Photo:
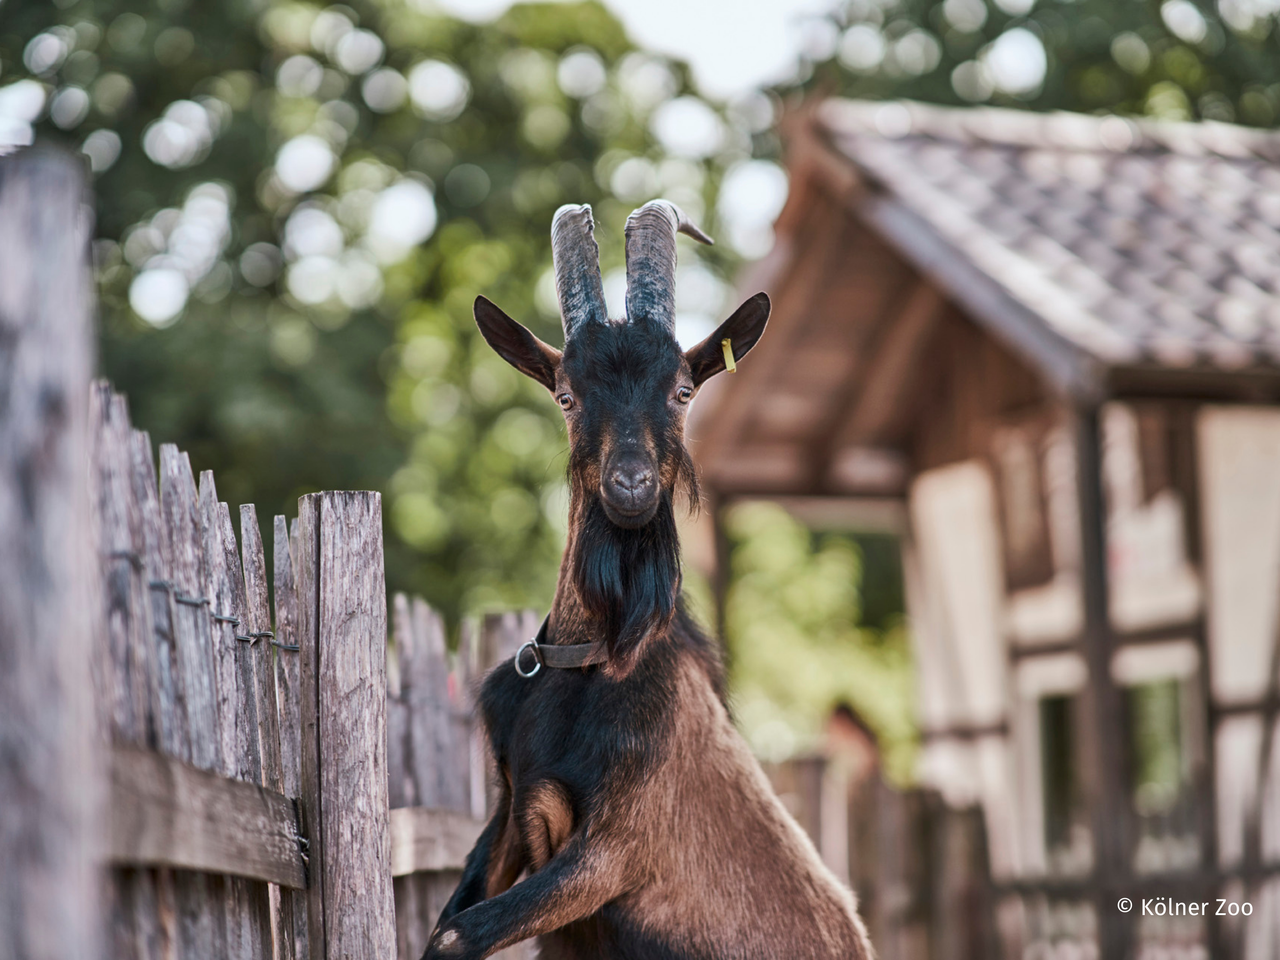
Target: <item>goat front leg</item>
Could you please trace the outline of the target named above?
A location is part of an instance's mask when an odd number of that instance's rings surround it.
[[[511,794],[509,786],[504,781],[493,815],[466,859],[461,880],[438,918],[436,932],[453,917],[489,897],[497,895],[511,886],[526,865],[520,838],[511,819]]]
[[[539,870],[501,894],[473,905],[438,926],[422,960],[481,960],[500,949],[529,938],[544,934],[591,915],[627,890],[625,867],[629,859],[624,849],[611,849],[599,839],[587,843],[581,830]]]

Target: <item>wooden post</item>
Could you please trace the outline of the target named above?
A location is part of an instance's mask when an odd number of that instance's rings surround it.
[[[308,902],[310,957],[314,960],[386,960],[396,954],[396,940],[391,873],[387,771],[386,656],[387,625],[380,494],[370,492],[327,492],[301,497],[298,567],[302,708],[303,819],[310,846],[311,869]]]
[[[89,470],[86,430],[93,363],[92,294],[87,255],[92,217],[80,164],[64,155],[36,149],[0,161],[0,532],[0,758],[0,956],[36,960],[99,955],[96,880],[92,860],[95,848],[94,805],[100,780],[91,763],[93,729],[91,680],[91,544],[86,479]]]
[[[1131,872],[1127,840],[1128,800],[1125,783],[1125,747],[1121,695],[1111,675],[1110,665],[1113,646],[1109,612],[1105,505],[1102,486],[1102,449],[1098,408],[1089,408],[1075,412],[1084,619],[1083,651],[1089,669],[1086,693],[1085,740],[1093,763],[1095,788],[1091,797],[1094,850],[1094,898],[1101,960],[1121,960],[1128,956],[1133,924],[1116,906],[1119,896],[1130,896],[1125,883]]]

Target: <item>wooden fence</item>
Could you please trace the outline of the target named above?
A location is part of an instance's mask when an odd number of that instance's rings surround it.
[[[79,166],[56,154],[27,153],[0,161],[0,547],[0,920],[0,958],[379,958],[418,958],[486,813],[487,774],[469,699],[476,678],[537,628],[531,614],[492,617],[468,631],[459,656],[448,654],[440,619],[421,600],[395,597],[389,641],[379,494],[320,492],[300,499],[298,518],[275,517],[271,527],[272,584],[256,509],[220,502],[212,472],[195,477],[186,453],[162,444],[157,465],[150,438],[130,424],[126,400],[101,381],[90,386],[93,335],[86,196]]]
[[[399,960],[418,960],[441,910],[458,882],[463,860],[478,836],[491,799],[492,771],[488,769],[472,700],[479,677],[492,666],[510,656],[538,630],[538,619],[532,611],[487,616],[479,623],[467,622],[457,656],[448,656],[441,618],[421,600],[398,595],[393,600],[393,644],[388,656],[388,763],[396,928]],[[510,960],[532,955],[532,945],[517,945],[497,955]]]
[[[209,470],[195,482],[186,454],[162,444],[156,472],[147,435],[131,428],[123,397],[97,383],[91,402],[91,502],[100,572],[101,625],[91,649],[106,775],[105,859],[111,864],[104,905],[110,955],[124,957],[378,957],[419,955],[449,887],[479,829],[472,793],[472,736],[466,677],[448,667],[439,620],[419,600],[396,599],[396,644],[389,672],[379,494],[325,493],[304,496],[291,534],[280,516],[273,523],[274,617],[259,522],[252,505],[239,509],[239,538]]]
[[[187,457],[170,444],[161,446],[158,486],[147,435],[131,428],[124,399],[101,382],[91,392],[92,496],[102,568],[103,624],[95,649],[100,725],[109,741],[107,925],[114,957],[304,957],[360,957],[418,958],[484,821],[488,778],[470,696],[476,678],[537,630],[533,613],[493,616],[468,632],[458,656],[449,656],[441,618],[420,599],[395,596],[392,641],[388,644],[379,496],[371,493],[321,493],[302,498],[291,532],[280,515],[273,522],[274,616],[270,605],[263,546],[254,507],[240,507],[240,549],[227,504],[218,501],[211,471],[194,481]]]
[[[131,427],[125,399],[100,381],[90,394],[90,500],[100,614],[90,649],[105,779],[104,923],[109,955],[117,957],[398,957],[418,958],[483,823],[488,779],[470,697],[476,677],[537,630],[533,613],[493,616],[468,632],[458,656],[449,656],[442,621],[421,599],[394,597],[392,642],[388,644],[379,496],[375,493],[322,493],[303,497],[290,532],[282,515],[272,522],[274,589],[269,589],[258,517],[250,504],[239,509],[240,538],[209,470],[196,483],[186,453],[162,444],[156,470],[148,435]]]
[[[995,929],[995,901],[986,858],[986,837],[979,807],[959,809],[948,806],[937,792],[919,789],[900,790],[886,783],[876,771],[855,780],[842,760],[812,754],[765,766],[766,772],[787,808],[813,840],[828,867],[857,894],[859,910],[880,960],[986,960],[1011,955],[1002,951]]]

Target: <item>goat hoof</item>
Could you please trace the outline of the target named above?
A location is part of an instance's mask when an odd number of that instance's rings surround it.
[[[462,956],[465,948],[461,935],[455,930],[438,930],[433,933],[423,960],[453,960]]]

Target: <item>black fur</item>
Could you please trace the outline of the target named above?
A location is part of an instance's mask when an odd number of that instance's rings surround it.
[[[697,482],[683,438],[687,403],[699,383],[725,365],[719,337],[729,336],[738,359],[756,343],[767,319],[768,299],[758,294],[700,346],[683,355],[669,330],[650,322],[577,325],[562,355],[486,303],[477,306],[477,320],[499,354],[548,385],[566,413],[570,444],[570,539],[550,617],[550,643],[606,642],[610,656],[604,665],[519,676],[509,660],[488,673],[478,698],[498,776],[496,807],[427,946],[426,960],[480,960],[506,945],[538,935],[543,956],[560,960],[750,960],[786,956],[823,960],[868,960],[871,953],[851,898],[822,866],[816,853],[779,802],[730,721],[718,649],[683,611],[675,504],[681,494],[697,509]]]
[[[620,663],[630,662],[646,638],[667,628],[674,614],[681,581],[679,542],[670,494],[664,492],[656,515],[644,526],[635,530],[619,528],[608,519],[598,497],[589,499],[572,547],[572,578],[579,597],[588,613],[597,620],[612,659]]]
[[[683,408],[670,400],[682,370],[680,350],[669,332],[654,324],[588,326],[566,347],[563,371],[581,409],[570,457],[569,482],[578,499],[569,548],[571,581],[586,612],[598,622],[595,635],[605,641],[615,662],[626,670],[647,638],[667,628],[674,615],[681,582],[679,542],[675,519],[675,500],[682,495],[695,510],[699,499],[696,471],[683,442]],[[672,480],[662,491],[656,514],[642,528],[620,528],[607,517],[593,478],[609,436],[647,435],[660,470]]]

